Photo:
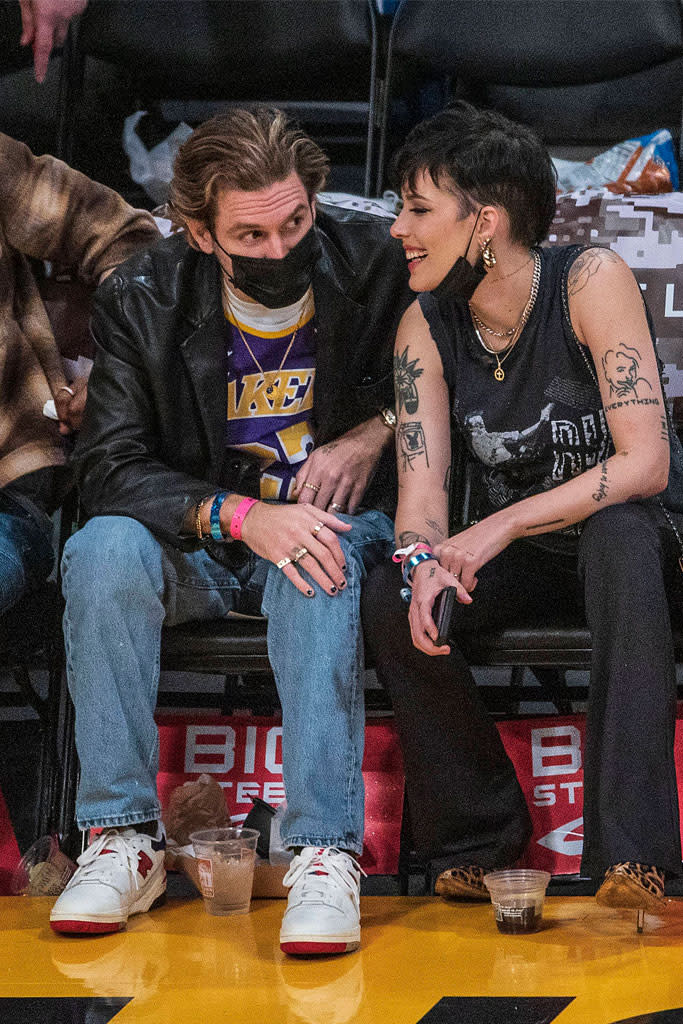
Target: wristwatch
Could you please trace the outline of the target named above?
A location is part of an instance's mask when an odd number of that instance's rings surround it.
[[[397,418],[395,413],[391,408],[387,407],[379,410],[379,414],[387,427],[393,431],[395,431],[397,426]]]

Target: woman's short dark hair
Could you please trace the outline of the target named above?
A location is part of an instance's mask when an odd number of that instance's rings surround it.
[[[456,101],[441,112],[414,127],[393,159],[392,176],[398,187],[415,188],[418,174],[427,171],[436,185],[454,191],[462,201],[464,217],[486,203],[503,207],[508,215],[512,240],[524,245],[538,244],[545,238],[555,213],[556,174],[547,150],[532,130],[493,111],[479,109],[464,101]]]

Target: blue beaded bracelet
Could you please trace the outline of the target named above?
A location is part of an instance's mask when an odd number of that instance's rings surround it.
[[[220,525],[220,511],[223,501],[228,497],[228,492],[219,492],[215,495],[210,512],[210,529],[211,537],[217,541],[222,541],[225,539]]]
[[[410,556],[404,563],[402,572],[403,580],[406,585],[411,585],[411,574],[415,567],[422,562],[428,560],[436,560],[436,556],[430,551],[421,550]]]

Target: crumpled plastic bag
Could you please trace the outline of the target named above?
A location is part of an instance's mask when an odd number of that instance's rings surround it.
[[[230,817],[227,809],[224,792],[216,780],[207,774],[203,774],[195,781],[186,782],[172,790],[164,817],[164,823],[169,840],[181,848],[190,845],[189,835],[193,832],[211,828],[220,828],[230,824]]]
[[[679,190],[679,177],[672,137],[669,131],[662,130],[648,135],[623,141],[586,162],[557,159],[553,160],[558,175],[557,192],[570,192],[578,189],[595,188],[606,188],[614,194],[659,194]]]
[[[148,150],[136,131],[136,127],[147,111],[137,111],[124,120],[122,144],[129,161],[129,169],[132,180],[143,187],[146,193],[157,203],[166,202],[173,173],[173,164],[179,147],[192,133],[192,128],[182,121],[168,137]]]

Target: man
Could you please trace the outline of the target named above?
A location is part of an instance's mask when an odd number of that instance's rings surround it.
[[[3,355],[0,364],[0,614],[6,611],[28,590],[40,586],[49,573],[53,562],[51,514],[64,488],[65,448],[60,435],[79,425],[85,391],[83,381],[71,388],[65,377],[55,339],[28,259],[46,260],[77,273],[86,284],[95,285],[117,264],[159,236],[151,215],[130,208],[119,196],[49,156],[35,157],[25,145],[0,134],[0,349]],[[43,415],[44,404],[54,399],[61,427]]]
[[[124,927],[129,914],[148,910],[165,891],[163,840],[156,787],[157,733],[153,717],[157,692],[161,626],[261,609],[268,618],[268,648],[283,708],[283,763],[288,805],[281,835],[296,853],[286,880],[290,891],[280,944],[289,953],[327,953],[354,950],[360,942],[358,863],[363,841],[363,648],[359,622],[359,590],[370,567],[391,552],[393,492],[391,345],[396,323],[408,300],[405,262],[381,218],[316,205],[315,194],[323,187],[329,164],[321,150],[277,111],[256,111],[235,110],[203,124],[178,152],[171,192],[172,215],[185,230],[113,275],[99,293],[93,323],[97,352],[77,455],[83,506],[92,518],[67,546],[64,559],[69,684],[76,708],[76,736],[81,765],[77,823],[106,829],[80,859],[80,868],[52,911],[52,928],[64,932],[110,932]]]

